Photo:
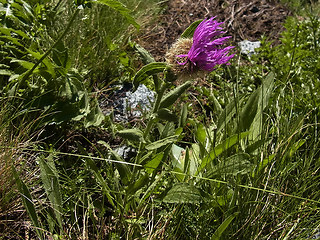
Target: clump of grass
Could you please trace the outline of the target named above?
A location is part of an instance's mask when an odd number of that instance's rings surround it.
[[[11,107],[8,101],[2,99],[0,105],[1,105],[0,122],[0,147],[1,151],[0,156],[0,238],[12,238],[17,239],[23,235],[27,237],[32,230],[30,222],[26,218],[26,212],[23,206],[20,194],[17,187],[13,172],[13,168],[20,173],[20,178],[29,183],[33,182],[35,178],[33,170],[34,160],[32,156],[25,154],[24,149],[28,147],[30,143],[29,132],[30,134],[30,125],[23,120],[16,125],[12,125],[19,113]]]

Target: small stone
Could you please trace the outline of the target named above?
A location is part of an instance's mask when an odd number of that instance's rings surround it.
[[[239,46],[241,50],[241,53],[245,54],[249,56],[250,56],[256,53],[255,50],[255,49],[260,47],[261,46],[261,42],[259,41],[255,41],[253,42],[246,40],[243,41],[238,43]]]
[[[129,159],[134,156],[135,156],[136,152],[137,151],[133,148],[129,146],[125,145],[121,146],[113,150],[121,157],[121,158],[125,160]]]
[[[151,109],[151,105],[154,101],[155,97],[155,93],[142,84],[138,86],[137,90],[133,93],[133,87],[131,83],[126,83],[121,86],[116,86],[113,88],[119,88],[116,90],[106,98],[102,97],[99,98],[99,104],[102,111],[105,115],[109,115],[113,112],[114,120],[120,122],[129,122],[133,118],[141,117],[143,113]]]

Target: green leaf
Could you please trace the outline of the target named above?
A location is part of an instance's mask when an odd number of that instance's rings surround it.
[[[202,197],[200,193],[199,189],[192,185],[187,183],[177,183],[169,190],[165,197],[164,196],[163,202],[170,203],[198,203],[203,201]]]
[[[146,149],[150,151],[153,150],[160,148],[167,145],[168,144],[170,144],[176,141],[178,137],[177,135],[172,135],[174,136],[170,136],[159,140],[152,143],[151,143],[145,147]]]
[[[219,163],[218,165],[214,166],[210,170],[205,177],[212,178],[215,176],[228,175],[233,175],[235,176],[239,174],[246,174],[250,172],[252,168],[252,164],[249,160],[251,155],[243,153],[239,153],[232,156]]]
[[[62,229],[62,222],[61,218],[62,206],[62,199],[60,191],[59,178],[58,173],[57,171],[54,163],[52,154],[44,160],[42,157],[38,158],[40,167],[40,173],[44,188],[49,199],[52,205],[56,218],[61,229]]]
[[[91,109],[90,113],[86,116],[84,126],[87,128],[91,126],[95,126],[96,127],[100,125],[104,121],[105,117],[105,116],[102,112],[96,99],[93,104],[95,105],[91,108]]]
[[[180,38],[192,38],[194,33],[194,32],[198,26],[203,20],[198,20],[194,22],[181,34]]]
[[[108,149],[111,153],[116,159],[119,163],[114,163],[120,175],[122,182],[126,185],[128,185],[130,182],[131,175],[132,175],[129,168],[128,167],[125,161],[109,146],[109,144],[102,140],[99,140],[97,143],[102,145],[108,148]]]
[[[239,213],[240,212],[236,212],[234,213],[225,219],[221,225],[220,225],[211,238],[211,240],[219,240],[221,237],[223,233],[227,228],[233,220]]]
[[[199,123],[197,126],[196,134],[196,138],[198,142],[199,142],[203,145],[205,146],[207,136],[205,128],[203,124]]]
[[[117,136],[118,135],[123,138],[127,140],[134,141],[138,141],[145,142],[144,139],[142,131],[138,129],[124,129],[126,130],[122,130],[118,132],[117,131]]]
[[[142,67],[135,75],[133,79],[133,84],[136,89],[142,81],[155,74],[162,72],[166,69],[167,65],[166,63],[160,62],[154,62],[152,63],[151,63]]]
[[[248,136],[249,134],[249,132],[241,132],[243,133],[233,135],[217,146],[203,159],[200,166],[197,171],[197,172],[196,176],[205,166],[211,162],[218,156],[240,141],[242,139]]]
[[[217,126],[217,132],[219,132],[223,129],[225,129],[225,128],[232,118],[236,112],[237,110],[235,103],[235,101],[231,101],[225,108],[221,113],[219,116]]]
[[[160,153],[157,154],[157,155],[144,165],[146,172],[149,172],[147,173],[152,174],[154,171],[159,165],[163,157],[164,153],[162,152]]]
[[[293,144],[294,145],[290,147],[289,153],[289,157],[293,157],[293,156],[296,152],[306,141],[306,139],[299,139],[298,141]]]
[[[14,74],[15,73],[11,71],[6,69],[0,69],[0,75],[3,75],[10,76]]]
[[[269,73],[262,85],[252,93],[240,114],[240,118],[239,127],[240,131],[245,131],[250,129],[251,135],[252,140],[256,139],[261,133],[262,129],[262,115],[263,111],[267,106],[272,93],[274,80],[274,73]]]
[[[182,180],[186,177],[183,175],[178,173],[183,173],[187,174],[187,172],[186,172],[188,169],[190,167],[185,165],[190,163],[188,161],[186,164],[186,160],[190,160],[186,158],[188,148],[186,151],[185,149],[180,147],[175,144],[173,144],[171,150],[171,160],[172,158],[173,171],[178,172],[180,172],[175,174],[176,178],[180,181],[184,181]]]
[[[179,122],[179,127],[184,127],[186,124],[188,112],[188,108],[187,104],[183,104],[182,109],[181,107],[181,112]]]
[[[166,172],[165,171],[161,171],[157,176],[143,193],[144,194],[140,199],[138,207],[138,210],[144,204],[145,204],[146,199],[148,199],[153,192],[157,191],[157,189],[161,187],[163,183],[162,182],[166,179],[165,174],[166,176]]]
[[[142,188],[147,184],[148,184],[149,180],[149,174],[145,174],[143,175],[138,179],[129,185],[126,189],[126,194],[131,195],[134,193],[135,193]]]
[[[109,201],[111,205],[115,207],[114,200],[110,193],[110,189],[105,180],[99,171],[99,169],[91,158],[86,158],[86,163],[89,168],[92,172],[96,180],[100,185],[102,188],[102,190],[106,196]]]
[[[251,140],[255,140],[260,136],[261,136],[263,128],[263,112],[268,105],[270,99],[273,92],[274,84],[274,75],[273,73],[269,73],[266,78],[263,82],[261,86],[255,91],[257,91],[258,99],[254,104],[258,105],[256,106],[258,107],[252,107],[257,109],[253,120],[249,130],[251,132],[250,137]],[[240,122],[242,121],[241,116],[240,118]],[[245,118],[244,121],[246,121]]]
[[[115,0],[96,0],[96,2],[101,4],[106,5],[112,8],[117,11],[126,18],[128,22],[134,26],[138,31],[140,27],[139,25],[130,14],[131,10],[130,10],[124,5],[120,2]]]
[[[135,49],[140,55],[144,64],[148,64],[154,62],[155,62],[155,60],[151,54],[145,49],[138,44],[137,43],[133,45]]]
[[[172,122],[176,122],[178,120],[177,116],[168,109],[167,108],[163,108],[159,110],[158,109],[157,116],[162,120],[170,121]]]
[[[20,47],[24,47],[19,41],[19,39],[9,36],[4,36],[6,35],[1,36],[0,34],[0,39],[4,40],[5,42],[9,42],[15,45]]]
[[[14,59],[10,62],[13,63],[15,63],[16,62],[24,68],[28,70],[30,70],[34,65],[34,63],[28,61],[16,59]]]
[[[55,73],[54,67],[50,60],[47,58],[46,58],[42,60],[42,62],[46,67],[48,69],[46,69],[49,74],[50,74],[52,78],[55,78],[56,74]],[[41,59],[43,55],[41,53],[32,51],[30,49],[26,49],[35,59],[39,60]]]
[[[39,230],[41,227],[41,226],[38,220],[38,217],[35,206],[33,202],[33,200],[29,190],[25,184],[21,179],[18,174],[14,166],[12,166],[12,169],[14,177],[16,181],[17,186],[20,194],[21,194],[23,204],[27,211],[28,215],[30,218],[33,224],[36,228],[36,232],[38,236],[42,239],[41,235],[42,235]]]
[[[162,100],[160,104],[160,109],[163,108],[167,108],[173,104],[192,84],[192,82],[190,81],[188,81],[186,82],[168,93]]]
[[[12,28],[2,27],[0,27],[0,32],[6,35],[11,36],[11,32],[13,32],[19,35],[24,38],[29,39],[29,38],[24,32],[20,30],[16,30]]]
[[[184,148],[177,146],[179,145],[173,144],[171,150],[172,158],[172,162],[173,168],[178,169],[179,169],[180,172],[184,172],[184,166],[185,168],[184,159],[184,155],[186,151]]]

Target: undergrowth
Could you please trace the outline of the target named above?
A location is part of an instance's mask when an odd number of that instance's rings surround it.
[[[157,1],[125,1],[125,6],[116,1],[42,1],[1,0],[1,59],[0,170],[0,230],[2,239],[151,239],[310,239],[319,233],[319,188],[320,153],[319,140],[319,57],[320,21],[316,15],[288,18],[279,45],[275,46],[264,38],[257,54],[250,57],[238,54],[228,66],[218,68],[203,81],[186,81],[178,85],[168,65],[155,61],[145,50],[129,39],[137,31],[139,19],[141,24],[152,18],[152,6],[161,7]],[[136,89],[141,82],[152,87],[156,94],[152,109],[139,119],[128,123],[120,123],[102,113],[97,96],[114,82],[130,82]],[[121,156],[114,148],[125,145],[134,150],[129,157]],[[188,28],[181,36],[192,37],[197,22]]]

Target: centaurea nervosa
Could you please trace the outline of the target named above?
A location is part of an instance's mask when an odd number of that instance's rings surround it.
[[[196,29],[193,36],[193,43],[188,53],[189,54],[185,54],[177,55],[177,57],[184,58],[186,57],[188,59],[182,63],[178,62],[178,64],[183,65],[190,61],[192,67],[196,67],[206,71],[210,71],[214,70],[216,65],[224,64],[228,64],[228,62],[235,54],[228,55],[230,50],[235,47],[233,46],[224,47],[226,48],[220,47],[232,36],[228,36],[214,39],[216,37],[225,33],[220,26],[224,22],[217,22],[214,17],[201,21]]]
[[[224,22],[217,22],[214,17],[204,20],[199,24],[194,33],[193,38],[182,38],[177,41],[168,52],[166,56],[167,61],[171,66],[177,75],[187,75],[189,76],[195,74],[198,76],[207,71],[213,71],[217,65],[225,64],[229,64],[228,61],[235,55],[233,54],[229,55],[229,52],[234,46],[222,47],[231,37],[230,36],[217,38],[220,35],[225,33],[220,25]]]

